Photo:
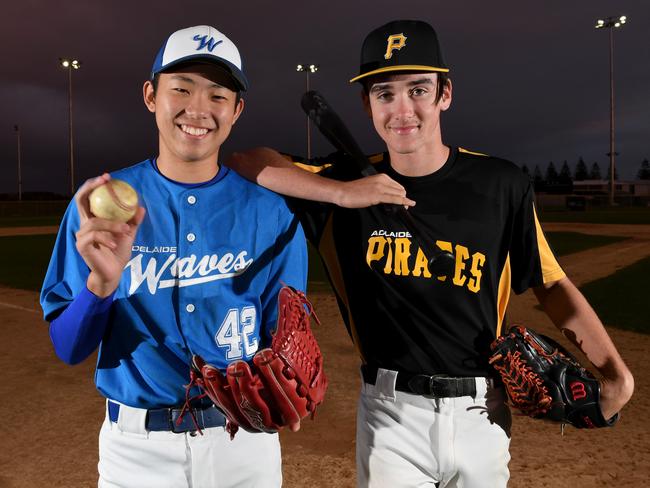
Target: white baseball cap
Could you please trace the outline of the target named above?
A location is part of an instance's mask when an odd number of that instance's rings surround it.
[[[157,54],[151,72],[151,77],[181,63],[191,61],[213,63],[225,69],[232,77],[236,84],[242,91],[246,91],[250,85],[242,71],[241,57],[237,48],[231,40],[215,28],[210,26],[202,25],[179,30],[170,35]]]

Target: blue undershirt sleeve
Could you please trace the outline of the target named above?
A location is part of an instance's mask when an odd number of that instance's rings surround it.
[[[72,365],[80,363],[97,349],[105,332],[108,322],[114,294],[104,298],[97,297],[85,287],[82,291],[50,325],[50,337],[58,357],[66,363]]]

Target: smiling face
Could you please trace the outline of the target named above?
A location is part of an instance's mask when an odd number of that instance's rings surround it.
[[[160,74],[156,89],[149,80],[144,84],[144,97],[147,108],[154,113],[159,133],[159,150],[158,165],[162,173],[171,177],[165,170],[180,171],[190,168],[213,168],[212,173],[216,171],[219,150],[243,110],[244,100],[238,100],[232,80],[226,72],[217,66],[204,64],[194,64]]]
[[[391,160],[397,159],[401,156],[429,157],[442,147],[440,123],[440,113],[448,109],[451,103],[451,83],[444,86],[441,98],[437,101],[436,93],[437,85],[437,73],[419,73],[397,74],[379,77],[368,82],[368,93],[363,95],[364,104],[380,137],[384,140],[391,155]]]

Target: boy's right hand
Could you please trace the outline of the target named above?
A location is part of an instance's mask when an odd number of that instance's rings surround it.
[[[341,207],[350,208],[362,208],[380,204],[392,204],[404,206],[406,208],[414,206],[417,203],[407,197],[405,188],[387,175],[382,173],[361,178],[356,180],[344,182],[339,182],[339,191],[334,203]]]
[[[134,217],[127,223],[112,221],[95,217],[90,210],[89,195],[95,189],[110,180],[110,175],[106,174],[86,181],[80,188],[75,196],[75,200],[80,218],[80,227],[76,235],[76,248],[90,269],[87,285],[89,291],[100,297],[107,297],[116,290],[119,284],[123,270],[130,258],[132,246],[139,226],[143,220],[146,212],[143,207],[139,207]]]

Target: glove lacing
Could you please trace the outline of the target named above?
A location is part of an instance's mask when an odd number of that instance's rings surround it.
[[[203,435],[202,429],[199,426],[191,404],[192,401],[202,399],[208,395],[204,392],[190,397],[190,391],[194,386],[198,386],[198,376],[194,368],[191,368],[190,373],[190,380],[189,384],[185,385],[185,402],[181,410],[181,412],[176,422],[176,426],[180,425],[185,414],[189,412],[197,432],[201,435]]]
[[[548,388],[544,385],[543,381],[521,357],[521,352],[517,350],[514,354],[509,351],[505,357],[505,359],[501,353],[490,359],[490,363],[501,375],[504,383],[514,405],[527,415],[543,415],[549,410],[552,400],[548,392]],[[497,361],[502,364],[496,364]]]

